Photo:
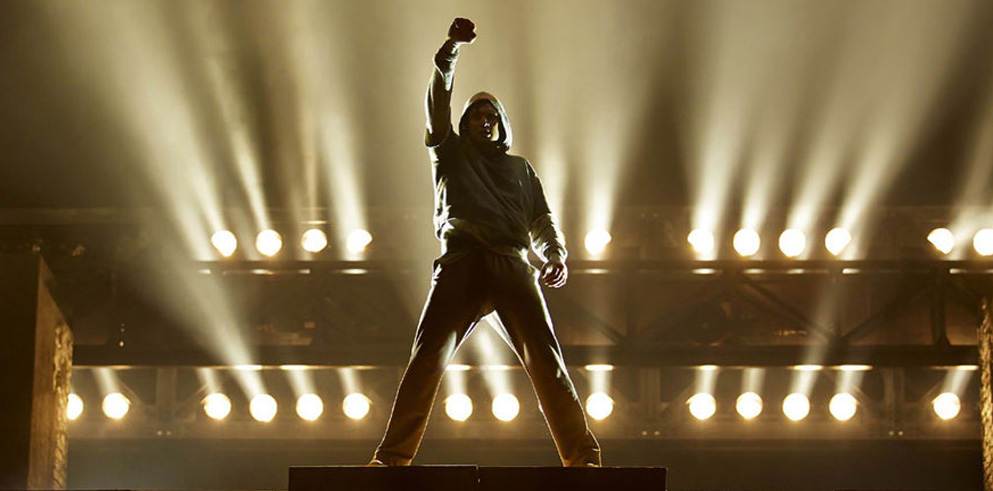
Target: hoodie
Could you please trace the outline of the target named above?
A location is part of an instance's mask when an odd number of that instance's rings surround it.
[[[435,208],[434,219],[435,232],[442,245],[442,253],[438,260],[442,264],[454,261],[475,249],[485,249],[495,253],[514,257],[526,262],[529,246],[542,261],[565,261],[567,254],[562,234],[549,209],[541,183],[532,166],[525,158],[507,153],[513,141],[511,125],[503,106],[495,96],[482,91],[471,97],[464,105],[456,134],[451,123],[451,97],[458,46],[448,40],[435,56],[435,66],[428,89],[426,105],[427,129],[425,140],[432,163]],[[469,107],[486,100],[495,107],[501,118],[497,126],[498,138],[491,148],[481,148],[466,136]]]

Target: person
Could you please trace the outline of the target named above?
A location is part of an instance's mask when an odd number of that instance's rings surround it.
[[[567,283],[566,250],[561,233],[549,209],[540,181],[527,159],[507,153],[513,139],[507,113],[495,96],[481,91],[466,102],[456,133],[452,127],[450,103],[455,65],[460,48],[476,39],[475,26],[469,19],[456,18],[449,29],[448,37],[434,58],[435,65],[427,93],[427,129],[425,141],[433,164],[435,195],[435,231],[443,252],[435,261],[431,288],[417,327],[408,364],[401,380],[385,434],[369,466],[409,466],[420,444],[443,375],[451,358],[481,318],[495,311],[503,326],[500,334],[512,346],[530,378],[564,466],[601,466],[600,447],[588,426],[583,407],[569,376],[538,281],[539,273],[527,260],[529,245],[544,263],[539,276],[544,284],[557,289]]]

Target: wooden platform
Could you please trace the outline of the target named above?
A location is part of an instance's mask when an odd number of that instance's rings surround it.
[[[290,467],[288,491],[340,491],[351,490],[374,491],[539,491],[602,491],[606,489],[622,489],[626,491],[665,491],[666,472],[665,468],[609,468],[512,467],[440,466],[382,467],[348,466]]]

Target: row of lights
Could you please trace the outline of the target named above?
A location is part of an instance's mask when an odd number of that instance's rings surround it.
[[[830,399],[828,408],[831,415],[838,421],[847,421],[853,418],[857,412],[858,403],[854,396],[848,393],[837,393]],[[810,409],[810,400],[806,395],[799,393],[792,393],[783,400],[782,407],[783,414],[791,421],[801,421],[809,415]],[[947,392],[939,395],[932,400],[932,409],[941,420],[949,420],[955,418],[961,412],[961,402],[957,394]],[[716,401],[712,394],[706,393],[698,393],[688,399],[687,404],[690,415],[699,420],[707,420],[716,413]],[[761,396],[753,392],[747,392],[742,394],[737,398],[735,406],[736,411],[744,420],[751,420],[761,415],[764,405]]]
[[[778,242],[780,251],[787,257],[793,258],[801,256],[807,249],[807,239],[804,233],[797,229],[788,229],[780,234]],[[733,235],[732,244],[735,251],[743,257],[749,257],[757,253],[762,245],[759,233],[752,229],[740,229]],[[687,241],[698,254],[713,254],[716,244],[713,232],[702,229],[695,229],[688,234]],[[852,239],[850,232],[843,228],[834,228],[825,235],[824,246],[833,255],[837,256],[848,246]],[[948,228],[938,228],[931,231],[927,238],[937,251],[947,255],[952,251],[957,241]],[[585,239],[585,246],[588,252],[593,255],[601,254],[612,239],[610,233],[605,230],[599,229],[588,232]],[[993,255],[993,229],[982,229],[975,233],[972,240],[974,250],[983,257]]]
[[[249,405],[249,412],[257,422],[271,422],[279,411],[275,398],[268,394],[260,394],[253,397]],[[232,403],[224,393],[213,393],[206,396],[202,402],[203,411],[210,418],[216,420],[226,420],[232,409]],[[304,394],[297,399],[296,412],[301,419],[308,421],[316,421],[324,412],[324,402],[317,394]],[[106,417],[116,420],[122,420],[130,411],[131,401],[121,393],[112,393],[105,396],[102,403],[102,411]],[[342,412],[350,419],[361,420],[369,413],[371,405],[369,398],[362,394],[353,393],[346,396],[342,403]],[[67,412],[70,420],[77,420],[83,414],[84,406],[82,398],[73,393],[68,396]]]
[[[264,256],[271,257],[279,253],[283,246],[283,236],[275,230],[267,229],[258,233],[255,238],[255,246],[257,251]],[[214,233],[211,237],[211,245],[224,257],[230,257],[237,251],[239,242],[234,233],[228,230],[221,230]],[[300,243],[304,251],[316,254],[326,249],[329,243],[326,233],[320,229],[313,228],[305,231],[301,236]],[[374,238],[367,230],[357,229],[349,233],[346,240],[346,249],[353,254],[358,254],[364,251]]]

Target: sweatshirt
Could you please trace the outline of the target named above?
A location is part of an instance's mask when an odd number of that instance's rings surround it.
[[[483,91],[475,95],[465,104],[459,122],[459,133],[454,132],[451,122],[451,98],[455,65],[458,55],[458,46],[448,39],[435,56],[435,65],[428,88],[426,104],[427,122],[426,143],[432,164],[435,209],[434,218],[435,234],[441,242],[441,255],[437,261],[442,264],[453,262],[471,251],[481,249],[526,261],[529,246],[542,261],[565,261],[567,254],[562,234],[548,206],[540,180],[529,162],[520,156],[508,154],[512,139],[512,132],[506,112],[497,98]],[[492,103],[501,117],[497,127],[499,137],[492,148],[480,148],[468,138],[467,124],[469,107],[483,100]]]

